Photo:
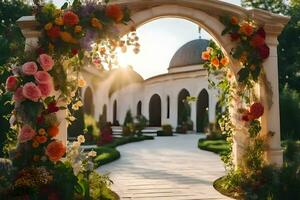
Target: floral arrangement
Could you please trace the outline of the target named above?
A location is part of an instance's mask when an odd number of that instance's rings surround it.
[[[138,53],[139,43],[133,27],[132,32],[128,35],[126,40],[121,40],[117,26],[119,23],[126,24],[130,21],[130,13],[128,9],[115,4],[109,4],[109,1],[101,2],[90,0],[85,1],[75,0],[72,4],[66,3],[59,9],[52,4],[36,4],[35,15],[41,33],[37,48],[25,53],[22,57],[14,59],[11,64],[13,75],[6,80],[6,90],[13,94],[13,101],[15,108],[10,121],[14,129],[18,131],[18,143],[16,148],[12,153],[13,166],[16,170],[15,177],[8,195],[10,195],[32,199],[38,198],[47,199],[52,198],[42,196],[49,193],[61,197],[55,199],[73,199],[74,195],[89,196],[89,175],[93,170],[93,163],[91,158],[95,156],[95,152],[91,152],[87,155],[80,151],[80,144],[84,142],[84,138],[80,137],[68,147],[63,142],[58,140],[60,120],[57,116],[59,112],[67,110],[67,104],[74,103],[71,107],[75,110],[82,106],[77,90],[84,85],[84,81],[80,77],[81,66],[92,65],[103,71],[111,68],[116,58],[115,52],[117,48],[125,49],[129,46],[134,46],[134,51]],[[68,120],[73,122],[74,118],[69,111]],[[62,189],[71,196],[65,196],[61,194]],[[63,181],[66,181],[65,187],[59,187]]]
[[[211,86],[219,89],[220,102],[226,107],[226,111],[220,119],[219,122],[222,132],[226,135],[229,143],[233,142],[233,134],[238,130],[247,128],[248,132],[247,137],[249,138],[244,154],[238,169],[233,167],[232,158],[232,144],[228,153],[221,156],[229,172],[227,176],[221,179],[227,181],[222,183],[224,188],[220,190],[233,190],[237,193],[239,198],[245,198],[250,190],[255,197],[257,190],[259,194],[260,188],[268,187],[262,179],[257,179],[257,177],[261,177],[266,169],[272,168],[263,160],[264,152],[268,147],[266,141],[275,133],[270,133],[266,135],[260,134],[261,128],[260,118],[263,116],[265,109],[263,105],[257,98],[254,88],[258,81],[264,79],[263,68],[263,63],[269,56],[270,50],[266,43],[266,34],[263,27],[259,26],[252,19],[242,20],[235,16],[230,17],[226,16],[219,19],[224,24],[225,28],[221,35],[229,34],[232,42],[236,45],[231,51],[230,56],[238,61],[240,68],[235,79],[229,67],[229,59],[223,53],[220,47],[212,41],[206,51],[202,52],[201,58],[207,62],[203,65],[209,73],[217,76],[215,80],[210,80]],[[250,188],[244,188],[246,183],[249,183]],[[233,107],[240,104],[240,108]],[[218,76],[220,74],[224,75],[222,77]]]

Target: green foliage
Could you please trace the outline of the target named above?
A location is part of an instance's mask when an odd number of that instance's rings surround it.
[[[1,106],[0,113],[0,125],[1,129],[0,138],[0,157],[4,156],[2,150],[5,145],[6,138],[6,134],[9,130],[10,126],[7,117],[11,112],[13,108],[11,104],[6,102],[11,101],[11,94],[4,93],[5,89],[4,84],[8,76],[10,75],[8,71],[9,70],[8,66],[4,66],[10,58],[23,54],[24,44],[24,38],[21,32],[16,23],[16,20],[23,16],[31,15],[31,6],[26,4],[23,0],[2,0],[0,4],[0,104],[6,106]]]
[[[258,200],[262,199],[271,200],[300,199],[300,193],[299,189],[300,183],[300,161],[299,156],[300,148],[300,144],[292,141],[284,142],[285,149],[284,153],[285,161],[282,168],[277,168],[271,165],[263,165],[254,157],[260,157],[261,155],[252,155],[251,162],[252,170],[233,170],[229,172],[229,174],[215,181],[214,187],[223,194],[237,199],[254,200]],[[256,148],[261,148],[261,144],[257,143],[249,153],[249,154],[256,154]],[[255,162],[256,159],[258,163]]]
[[[162,125],[162,132],[164,136],[172,136],[173,134],[173,129],[172,125],[168,124],[164,124],[166,125]]]
[[[127,126],[127,124],[132,123],[133,123],[133,119],[132,115],[131,110],[128,110],[126,114],[125,119],[123,125],[123,126]]]
[[[135,131],[136,129],[138,135],[141,135],[142,134],[142,130],[145,129],[146,125],[147,127],[148,121],[146,117],[142,115],[137,115],[139,116],[136,116],[134,124],[135,127]]]
[[[274,13],[278,13],[285,14],[287,11],[288,7],[285,0],[242,0],[241,2],[243,7],[252,7],[261,9],[273,12]]]
[[[300,114],[299,116],[300,110],[300,93],[290,89],[286,86],[282,91],[280,95],[280,110],[281,130],[281,138],[284,139],[300,139],[300,124],[299,126],[300,118]]]
[[[84,115],[84,121],[86,133],[85,132],[86,136],[86,139],[90,141],[91,141],[98,137],[100,132],[100,131],[97,125],[97,122],[93,116],[89,115]]]

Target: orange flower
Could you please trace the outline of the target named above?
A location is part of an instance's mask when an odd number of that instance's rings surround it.
[[[116,21],[114,22],[119,22],[123,19],[124,15],[122,9],[119,5],[113,4],[115,5],[111,5],[107,6],[106,11],[106,16],[113,18]]]
[[[64,42],[73,43],[71,44],[76,44],[77,42],[78,41],[74,38],[73,37],[70,33],[66,32],[60,32],[60,37]]]
[[[48,134],[50,137],[54,137],[58,135],[59,132],[59,128],[56,126],[52,126],[52,127],[48,129]]]
[[[36,141],[41,144],[47,142],[47,140],[48,140],[46,136],[36,136]]]
[[[211,64],[217,68],[219,67],[220,63],[218,58],[216,57],[215,57],[211,60]]]
[[[201,55],[202,60],[204,60],[205,61],[210,59],[210,53],[208,51],[204,51],[203,53],[202,51],[202,57]]]
[[[51,161],[55,162],[61,159],[65,153],[66,152],[66,148],[62,142],[60,141],[55,141],[51,142],[51,143],[47,145],[46,151],[46,155],[48,156]]]
[[[57,17],[55,20],[55,24],[58,25],[63,25],[64,23],[63,18],[61,17]]]
[[[45,129],[42,128],[38,130],[39,135],[45,135],[46,133]]]
[[[48,31],[52,28],[53,24],[51,22],[47,23],[44,27],[44,29]]]
[[[238,17],[234,16],[232,16],[231,20],[231,24],[236,25],[240,22],[239,21]]]
[[[39,143],[38,142],[34,140],[32,144],[33,149],[34,148],[38,148],[39,147]]]
[[[247,36],[251,36],[252,35],[254,31],[254,27],[249,23],[248,22],[244,22],[241,26],[240,28],[240,32],[245,35]]]
[[[222,58],[220,62],[223,66],[227,66],[229,63],[229,59],[226,55],[224,58]]]
[[[100,21],[96,18],[92,18],[91,21],[91,25],[95,28],[100,29],[104,28],[103,27]]]
[[[79,23],[79,18],[75,13],[71,11],[67,11],[63,16],[63,21],[65,25],[74,26]]]
[[[75,26],[74,32],[76,33],[80,33],[82,31],[82,27],[80,26]]]

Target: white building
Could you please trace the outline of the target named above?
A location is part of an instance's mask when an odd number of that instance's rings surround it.
[[[182,46],[174,55],[169,65],[168,73],[158,75],[145,80],[136,72],[130,68],[122,68],[114,69],[107,74],[103,75],[88,70],[83,73],[88,85],[83,90],[84,111],[89,114],[92,114],[97,120],[101,114],[110,122],[123,124],[127,110],[130,110],[134,116],[142,114],[149,120],[149,126],[160,126],[164,124],[170,124],[175,128],[183,122],[182,115],[186,110],[183,102],[187,96],[197,97],[197,101],[190,103],[190,111],[188,112],[193,123],[193,130],[198,132],[203,131],[203,122],[208,113],[209,122],[215,122],[216,114],[217,92],[208,88],[208,76],[207,72],[203,67],[203,62],[201,58],[202,51],[206,50],[209,40],[198,39],[189,42]]]

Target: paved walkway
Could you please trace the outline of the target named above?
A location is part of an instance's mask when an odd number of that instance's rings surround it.
[[[113,190],[119,194],[122,200],[210,200],[215,199],[222,200],[228,199],[217,192],[212,185],[213,181],[224,174],[224,167],[218,155],[197,149],[197,142],[201,135],[180,135],[172,137],[156,137],[155,140],[128,144],[117,148],[121,153],[121,159],[110,164],[100,167],[100,172],[111,172],[110,176],[114,183]]]

